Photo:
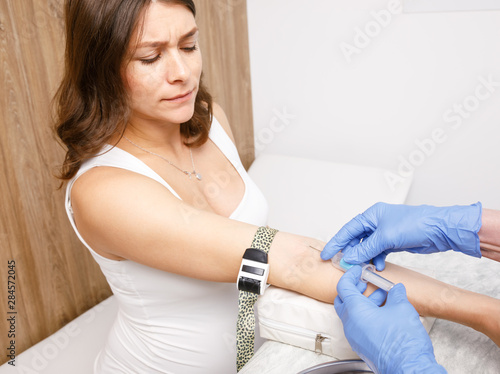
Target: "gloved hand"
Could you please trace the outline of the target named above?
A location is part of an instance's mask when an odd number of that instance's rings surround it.
[[[377,203],[347,223],[325,246],[321,254],[321,259],[328,260],[341,250],[344,254],[344,261],[353,264],[359,264],[374,259],[374,263],[379,272],[385,268],[385,258],[390,252],[404,251],[427,254],[441,251],[454,250],[476,257],[481,257],[480,242],[477,234],[481,226],[482,206],[479,202],[473,205],[465,206],[437,207],[425,205],[418,206],[394,205],[383,203]]]
[[[381,307],[386,295],[385,291],[379,289],[367,298],[361,294],[366,288],[366,283],[360,282],[361,266],[354,266],[343,275],[337,286],[338,295],[333,303],[337,313],[342,321],[347,339],[353,349],[368,365],[376,373],[402,374],[407,373],[446,373],[445,369],[436,362],[431,341],[415,310],[406,297],[406,291],[403,284],[398,284],[389,291],[385,305]]]

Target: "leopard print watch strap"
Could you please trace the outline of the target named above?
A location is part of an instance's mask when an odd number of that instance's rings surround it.
[[[243,366],[250,360],[254,353],[255,327],[255,322],[254,305],[257,299],[258,295],[250,292],[240,290],[239,293],[238,307],[239,307],[237,323],[237,371],[240,371]],[[266,253],[268,253],[273,240],[278,230],[260,226],[255,235],[251,245],[252,248],[260,249]]]

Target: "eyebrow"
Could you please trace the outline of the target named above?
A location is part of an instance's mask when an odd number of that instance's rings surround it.
[[[141,42],[141,43],[137,45],[137,49],[147,47],[157,47],[162,46],[168,44],[168,42],[164,41],[147,41],[145,42]],[[192,30],[187,33],[183,35],[179,38],[179,42],[181,42],[193,36],[198,32],[198,28],[195,26]]]

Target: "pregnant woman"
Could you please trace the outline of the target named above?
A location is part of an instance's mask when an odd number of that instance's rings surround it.
[[[66,209],[75,231],[100,266],[117,300],[119,309],[105,346],[95,361],[95,373],[236,373],[236,351],[235,342],[238,308],[238,294],[235,284],[246,249],[253,245],[269,251],[269,283],[330,303],[335,300],[337,283],[342,274],[312,248],[323,248],[324,242],[266,228],[267,202],[241,165],[227,118],[222,109],[213,102],[202,81],[202,62],[194,3],[190,0],[65,0],[66,30],[65,73],[57,95],[58,113],[56,132],[67,150],[60,177],[67,185]],[[404,282],[411,302],[420,314],[453,320],[498,338],[498,331],[491,330],[480,310],[500,311],[500,301],[449,286],[388,263],[383,275],[395,282]],[[238,345],[239,368],[251,355],[252,347]],[[456,298],[435,298],[444,292],[453,292]],[[480,304],[489,308],[468,308]]]

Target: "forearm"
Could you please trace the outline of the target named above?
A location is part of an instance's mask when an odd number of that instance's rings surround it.
[[[382,275],[395,283],[403,283],[407,290],[408,298],[420,315],[429,316],[452,321],[471,327],[486,334],[500,346],[500,336],[496,334],[500,327],[489,326],[489,316],[500,314],[500,300],[461,289],[444,283],[424,275],[393,264],[388,263]],[[331,261],[322,261],[319,256],[320,252],[312,248],[323,248],[324,243],[310,239],[284,233],[279,233],[274,240],[278,250],[273,253],[273,247],[270,253],[270,283],[282,288],[286,288],[325,302],[332,303],[336,296],[336,286],[343,273],[331,265]],[[374,289],[370,284],[365,294],[372,293]],[[286,252],[282,252],[282,248],[287,248]]]
[[[322,261],[318,249],[323,247],[325,243],[311,239],[285,233],[279,233],[276,237],[270,252],[270,283],[283,288],[287,288],[325,302],[332,303],[337,295],[336,288],[338,281],[344,273],[333,266],[331,261]],[[383,272],[383,276],[395,283],[403,283],[407,289],[409,298],[421,315],[425,315],[443,318],[447,317],[446,307],[465,291],[468,297],[474,294],[443,283],[424,275],[393,264],[387,263],[386,268]],[[368,286],[367,295],[375,289]],[[282,253],[284,248],[288,249]],[[439,304],[436,300],[440,300]]]
[[[495,309],[499,314],[500,310],[500,300],[495,299],[488,296],[461,289],[416,272],[393,264],[387,263],[386,270],[384,270],[383,275],[395,283],[403,283],[407,290],[408,298],[420,315],[429,316],[452,321],[471,327],[482,332],[485,318],[492,315],[487,312]]]
[[[279,232],[274,239],[269,255],[270,271],[269,278],[269,282],[278,287],[292,290],[322,301],[332,303],[336,295],[336,286],[343,273],[332,266],[330,262],[320,260],[318,249],[323,248],[324,243],[317,240],[287,233]]]
[[[482,254],[486,257],[490,258],[497,261],[500,261],[500,211],[498,211],[487,209],[483,209],[482,220],[482,225],[480,231],[478,232]]]
[[[470,327],[490,337],[500,347],[500,320],[491,317],[500,315],[500,300],[484,295],[461,289],[407,269],[388,263],[383,273],[385,277],[396,283],[402,282],[407,290],[408,298],[420,315],[434,317],[451,321]]]

